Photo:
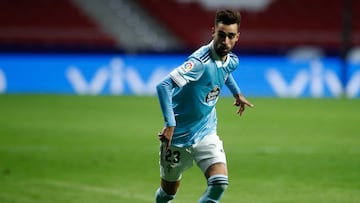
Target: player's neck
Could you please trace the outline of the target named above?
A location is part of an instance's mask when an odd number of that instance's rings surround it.
[[[219,57],[222,62],[225,62],[227,59],[227,55],[226,55],[222,57]]]

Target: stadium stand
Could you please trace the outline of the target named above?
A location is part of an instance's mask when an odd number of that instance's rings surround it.
[[[342,40],[344,0],[318,0],[314,1],[310,0],[273,0],[264,10],[245,10],[241,9],[243,20],[241,30],[241,40],[237,48],[267,50],[287,50],[299,46],[313,46],[328,50],[337,51],[341,46]],[[137,0],[140,4],[177,35],[184,40],[189,47],[196,47],[202,44],[210,38],[209,33],[211,27],[213,23],[214,10],[207,10],[199,3],[207,1],[190,1],[168,0],[158,4],[156,0]],[[359,20],[353,18],[353,29],[351,43],[354,47],[359,45],[359,25],[355,26]],[[358,1],[353,1],[353,15],[359,15],[360,8]]]
[[[93,49],[114,48],[115,44],[115,40],[110,36],[99,28],[96,23],[87,16],[83,14],[82,10],[75,7],[73,3],[69,0],[50,1],[46,0],[7,0],[1,1],[0,12],[0,44],[2,48],[11,49],[50,49],[61,49],[65,48],[74,49]]]
[[[0,7],[0,50],[28,48],[33,49],[52,49],[57,50],[63,48],[73,50],[124,50],[132,53],[143,50],[155,51],[184,50],[192,50],[205,43],[211,39],[211,30],[215,11],[221,2],[238,3],[243,19],[241,29],[241,40],[237,45],[236,49],[245,52],[284,52],[297,47],[313,47],[338,52],[344,44],[344,33],[348,33],[348,47],[360,46],[360,5],[360,1],[352,0],[263,0],[251,1],[258,4],[262,9],[246,8],[243,3],[249,4],[250,1],[244,0],[233,1],[199,0],[168,0],[159,2],[158,0],[61,0],[57,1],[41,0],[3,0]],[[344,30],[344,19],[348,19],[348,27]],[[344,10],[345,3],[349,3],[348,11]]]
[[[184,40],[187,47],[194,48],[203,43],[207,41],[211,38],[211,27],[213,23],[213,12],[207,11],[202,8],[199,3],[193,1],[184,3],[180,3],[174,0],[163,1],[160,5],[156,0],[137,0],[142,5],[144,9],[148,10],[155,18],[161,22],[178,37]]]
[[[125,0],[72,0],[76,5],[84,10],[86,14],[92,17],[106,32],[111,34],[120,43],[119,45],[128,53],[148,51],[150,50],[163,52],[165,51],[178,50],[182,48],[182,43],[166,30],[163,26],[153,19],[153,17],[142,9],[136,2]]]

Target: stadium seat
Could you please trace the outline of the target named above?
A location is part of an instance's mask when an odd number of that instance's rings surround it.
[[[286,49],[298,46],[317,46],[324,49],[337,50],[341,47],[342,40],[344,0],[318,0],[314,1],[310,0],[275,0],[270,3],[266,9],[258,11],[239,9],[242,13],[241,39],[237,48],[245,47],[249,47],[273,49]],[[210,30],[213,25],[213,17],[216,10],[208,10],[201,6],[200,1],[188,1],[170,0],[164,1],[160,4],[155,0],[137,0],[143,7],[153,14],[154,17],[160,21],[177,35],[185,41],[188,46],[193,47],[197,47],[210,39]],[[354,22],[359,22],[360,4],[358,1],[352,1],[353,16],[352,35],[351,45],[360,45],[359,33],[360,24]]]
[[[30,1],[28,0],[14,0],[10,1],[2,1],[0,9],[0,46],[5,47],[27,47],[31,48],[44,47],[71,47],[75,48],[84,47],[88,48],[93,47],[114,47],[115,43],[114,39],[102,31],[92,20],[82,13],[81,9],[74,6],[70,0],[53,1],[43,0]]]

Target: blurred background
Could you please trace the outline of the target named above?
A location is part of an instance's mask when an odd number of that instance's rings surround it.
[[[240,56],[240,67],[235,75],[243,90],[251,96],[268,97],[343,97],[356,98],[360,96],[360,1],[352,0],[174,0],[159,1],[154,0],[0,0],[0,83],[0,93],[49,93],[72,94],[154,94],[154,85],[173,68],[181,64],[188,54],[211,40],[211,28],[216,10],[223,8],[237,9],[242,13],[241,38],[233,51]]]

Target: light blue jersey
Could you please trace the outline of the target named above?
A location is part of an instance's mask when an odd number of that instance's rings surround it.
[[[190,146],[196,143],[206,136],[212,134],[216,134],[217,120],[215,106],[220,94],[223,85],[226,84],[233,94],[239,94],[240,90],[235,81],[231,73],[237,68],[239,62],[237,56],[232,53],[229,53],[225,62],[222,62],[214,50],[212,42],[200,48],[188,57],[184,63],[179,67],[175,69],[170,73],[169,77],[157,86],[159,98],[166,126],[176,126],[171,144],[178,147],[183,147]],[[169,82],[177,84],[172,86]],[[166,89],[166,87],[173,90]]]

